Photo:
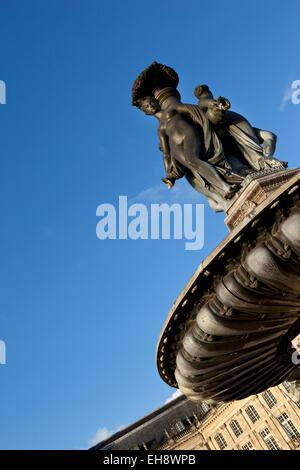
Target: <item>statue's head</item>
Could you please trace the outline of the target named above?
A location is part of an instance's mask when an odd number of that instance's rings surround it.
[[[157,100],[154,98],[150,96],[146,96],[137,100],[136,105],[139,109],[140,109],[147,115],[155,115],[161,109],[159,104]]]

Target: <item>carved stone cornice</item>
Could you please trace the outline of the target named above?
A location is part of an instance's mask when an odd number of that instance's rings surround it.
[[[260,204],[275,190],[290,179],[293,176],[299,172],[298,167],[290,170],[277,170],[271,169],[253,173],[246,177],[244,183],[244,189],[234,200],[226,212],[227,216],[225,219],[225,223],[230,231],[234,228],[255,208]]]

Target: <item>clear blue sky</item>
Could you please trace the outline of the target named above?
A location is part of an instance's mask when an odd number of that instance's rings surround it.
[[[38,0],[0,1],[0,78],[7,84],[7,105],[0,105],[1,167],[1,253],[0,338],[7,344],[7,365],[0,365],[0,449],[85,448],[98,430],[105,428],[110,431],[131,423],[164,403],[174,392],[158,376],[155,363],[156,342],[169,308],[198,265],[227,233],[222,215],[213,215],[201,195],[194,195],[185,182],[180,180],[172,197],[160,181],[164,170],[156,133],[157,122],[130,106],[131,86],[137,75],[154,60],[173,66],[179,74],[183,102],[193,102],[194,85],[208,83],[215,94],[229,97],[233,109],[245,115],[255,126],[271,130],[278,135],[277,157],[290,161],[291,168],[299,163],[299,131],[300,105],[282,101],[292,82],[300,77],[299,54],[299,1],[264,0],[162,1]],[[185,251],[183,240],[118,240],[99,241],[96,236],[96,207],[102,203],[116,203],[120,194],[133,199],[145,190],[149,203],[156,193],[163,200],[169,198],[205,203],[205,245],[201,251]]]

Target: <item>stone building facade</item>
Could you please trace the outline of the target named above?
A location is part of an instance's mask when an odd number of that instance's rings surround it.
[[[288,393],[289,384],[285,383],[259,394],[240,401],[223,404],[212,408],[205,418],[194,426],[190,426],[190,432],[181,438],[166,441],[161,447],[165,449],[188,450],[221,450],[300,450],[300,402]]]
[[[136,422],[93,447],[94,450],[253,450],[300,450],[300,401],[291,392],[291,386],[287,381],[280,385],[272,388],[258,395],[254,395],[243,400],[215,405],[199,404],[194,403],[181,396],[173,400]]]

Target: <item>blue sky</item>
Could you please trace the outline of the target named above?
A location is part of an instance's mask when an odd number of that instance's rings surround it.
[[[299,54],[299,2],[272,0],[157,1],[139,2],[135,0],[103,2],[99,0],[2,1],[0,20],[0,77],[7,85],[7,103],[0,106],[1,156],[0,160],[1,248],[0,338],[7,346],[7,364],[0,367],[0,449],[40,449],[87,448],[98,431],[98,437],[136,420],[164,403],[174,391],[159,378],[155,363],[156,342],[169,308],[197,267],[227,233],[222,214],[213,214],[202,196],[195,193],[180,179],[170,193],[159,180],[163,175],[162,156],[158,149],[157,122],[130,106],[131,86],[137,75],[154,60],[174,67],[180,76],[179,88],[184,102],[194,102],[193,88],[206,82],[215,94],[229,97],[233,110],[243,113],[255,126],[274,131],[278,136],[277,157],[290,161],[290,168],[299,162],[299,127],[300,107],[287,98],[292,81],[300,79]],[[180,200],[205,204],[205,244],[201,251],[185,251],[183,240],[99,240],[96,236],[96,207],[103,203],[117,204],[119,194],[150,203],[159,195],[161,202]]]

